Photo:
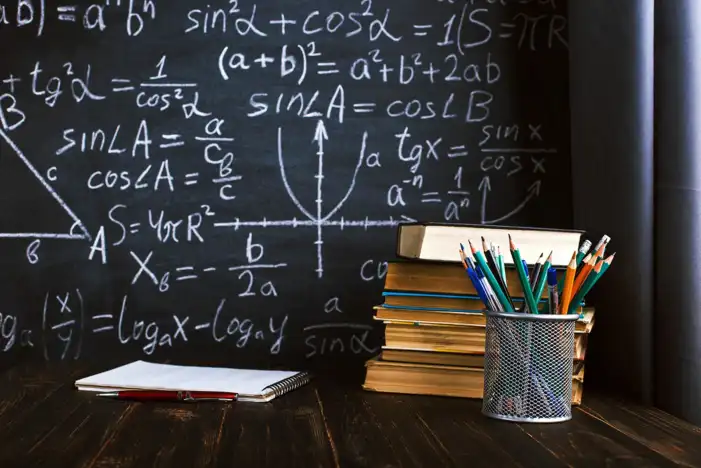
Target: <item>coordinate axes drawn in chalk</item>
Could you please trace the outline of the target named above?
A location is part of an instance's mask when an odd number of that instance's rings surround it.
[[[323,227],[337,227],[343,228],[360,227],[366,229],[373,227],[394,227],[403,222],[412,222],[417,221],[403,215],[401,220],[391,218],[384,220],[347,220],[342,217],[338,220],[332,220],[349,198],[354,190],[359,171],[363,163],[363,159],[366,149],[368,133],[364,132],[358,160],[353,173],[351,181],[346,192],[339,202],[325,214],[323,210],[324,148],[324,141],[329,139],[324,122],[320,118],[316,125],[312,142],[316,145],[318,162],[316,190],[316,214],[314,215],[302,205],[288,182],[283,155],[282,134],[282,128],[278,126],[277,135],[277,144],[278,162],[282,181],[288,195],[299,211],[303,214],[306,219],[268,220],[264,218],[258,221],[242,221],[237,218],[232,222],[224,222],[214,223],[214,227],[232,227],[236,229],[243,227],[316,227],[317,236],[314,243],[317,248],[317,266],[316,271],[318,278],[322,278],[324,272],[323,249]]]
[[[17,145],[4,130],[0,128],[0,136],[14,152],[16,156],[20,159],[44,188],[56,201],[64,211],[73,221],[73,225],[68,233],[28,233],[23,232],[17,233],[6,233],[0,232],[0,238],[22,238],[37,239],[41,238],[50,239],[79,240],[93,240],[84,224],[75,214],[65,202],[26,157]],[[77,228],[81,233],[74,233]]]

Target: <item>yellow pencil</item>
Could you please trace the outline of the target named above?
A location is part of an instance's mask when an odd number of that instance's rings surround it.
[[[572,290],[575,278],[576,268],[576,251],[572,257],[567,268],[565,278],[560,306],[560,314],[566,314],[569,308],[569,305],[572,298]]]

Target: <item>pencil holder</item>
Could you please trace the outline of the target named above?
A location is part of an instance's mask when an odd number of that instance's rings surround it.
[[[575,323],[579,315],[543,315],[519,313],[506,313],[486,311],[486,341],[484,365],[484,390],[482,412],[486,416],[507,421],[548,423],[567,421],[571,416]]]

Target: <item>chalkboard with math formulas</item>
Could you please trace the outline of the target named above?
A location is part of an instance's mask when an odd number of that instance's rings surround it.
[[[409,0],[398,2],[379,0],[293,0],[288,2],[148,0],[9,0],[0,4],[0,246],[3,267],[0,291],[0,354],[25,351],[48,360],[101,359],[105,357],[172,359],[195,353],[240,364],[262,357],[278,362],[334,363],[366,359],[379,351],[384,336],[371,307],[381,302],[384,277],[395,252],[396,227],[403,222],[424,221],[571,227],[567,20],[564,0]]]

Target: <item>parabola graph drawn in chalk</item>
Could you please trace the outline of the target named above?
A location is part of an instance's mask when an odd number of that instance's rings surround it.
[[[90,235],[84,224],[76,215],[27,158],[18,146],[9,136],[4,130],[0,128],[0,136],[14,152],[16,156],[20,159],[44,188],[55,200],[63,210],[73,221],[73,225],[68,233],[51,233],[29,232],[8,233],[0,232],[0,238],[26,238],[35,239],[39,238],[52,239],[77,240],[92,240]],[[77,229],[81,233],[74,233]]]
[[[316,196],[314,213],[303,206],[288,183],[283,154],[282,133],[282,127],[277,128],[277,151],[279,168],[282,181],[288,195],[302,215],[302,219],[269,220],[265,218],[261,220],[241,220],[237,218],[231,222],[222,222],[214,223],[214,227],[229,227],[237,230],[242,227],[255,228],[292,227],[316,227],[316,240],[317,266],[316,271],[318,278],[322,278],[324,270],[323,251],[323,228],[336,227],[341,229],[352,228],[362,228],[366,230],[370,228],[395,227],[404,222],[414,222],[415,220],[405,216],[398,219],[371,220],[367,218],[358,220],[348,220],[342,217],[338,219],[332,219],[340,210],[352,194],[360,168],[362,167],[367,139],[367,131],[363,135],[361,152],[353,173],[351,181],[346,192],[339,202],[328,211],[324,210],[323,201],[324,159],[324,141],[329,138],[322,119],[317,122],[312,141],[317,147],[318,168],[314,177],[316,181]]]

